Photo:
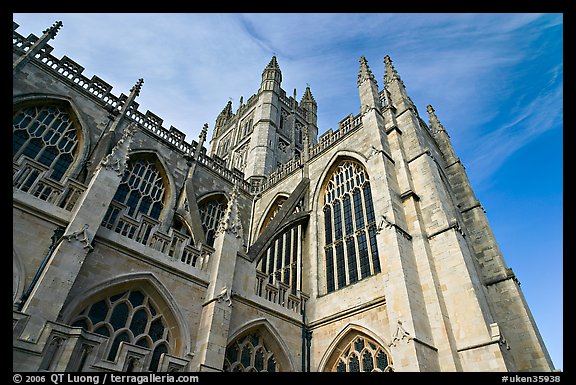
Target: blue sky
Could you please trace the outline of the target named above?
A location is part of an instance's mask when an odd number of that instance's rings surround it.
[[[66,55],[84,67],[84,76],[96,75],[111,84],[115,95],[126,94],[141,76],[145,83],[137,100],[142,112],[149,110],[164,119],[164,127],[174,126],[187,134],[187,142],[196,139],[204,122],[212,129],[217,115],[231,99],[235,111],[241,95],[246,100],[259,89],[262,70],[275,54],[283,74],[282,86],[290,96],[296,87],[298,101],[308,83],[318,104],[319,133],[335,127],[346,115],[359,113],[359,101],[356,83],[360,56],[366,57],[380,87],[383,83],[383,56],[390,56],[422,118],[427,121],[426,105],[433,104],[438,117],[450,135],[457,154],[461,158],[477,196],[484,207],[507,264],[515,272],[556,368],[563,369],[563,14],[440,14],[361,14],[357,13],[319,14],[72,14],[13,14],[23,36],[33,33],[38,36],[58,19],[65,24],[51,44],[58,59]]]

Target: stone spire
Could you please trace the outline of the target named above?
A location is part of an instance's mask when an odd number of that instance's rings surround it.
[[[394,108],[397,115],[400,115],[404,110],[408,109],[412,110],[418,115],[416,107],[409,96],[404,85],[404,84],[393,65],[390,56],[386,55],[384,58],[385,71],[384,80],[384,87],[388,93],[384,95],[386,106]]]
[[[385,83],[389,83],[393,80],[397,80],[401,81],[401,79],[393,65],[392,61],[389,55],[384,56],[385,72],[385,76],[384,74]]]
[[[200,133],[198,142],[196,146],[194,151],[193,158],[197,161],[207,136],[208,125],[209,124],[205,123]]]
[[[359,61],[360,63],[360,69],[358,75],[358,86],[360,86],[364,81],[369,80],[373,82],[377,85],[377,83],[374,76],[371,71],[368,65],[368,63],[365,57],[363,56],[362,55]]]
[[[264,71],[269,70],[275,70],[280,71],[280,68],[278,64],[276,56],[272,56],[271,60],[266,67]]]
[[[451,142],[450,137],[445,129],[438,119],[432,106],[428,104],[427,109],[429,117],[430,128],[435,139],[446,161],[450,163],[457,159],[457,157]]]
[[[13,74],[17,73],[18,71],[40,51],[45,47],[49,40],[53,39],[63,25],[62,21],[56,21],[52,26],[47,29],[43,31],[43,35],[34,42],[34,43],[25,54],[18,59],[13,63]]]
[[[212,138],[217,138],[220,134],[222,129],[226,124],[227,121],[233,116],[232,107],[232,101],[228,101],[226,105],[216,119],[215,125]]]
[[[359,59],[360,67],[358,75],[358,87],[360,99],[360,113],[363,114],[373,109],[381,111],[381,106],[377,83],[368,65],[367,59],[363,56]]]
[[[318,131],[317,124],[317,112],[318,106],[312,94],[309,86],[307,86],[300,102],[300,106],[308,112],[307,117],[307,128],[303,132],[303,144],[306,137],[307,146],[313,145],[316,141]],[[306,147],[303,151],[307,151]]]
[[[301,105],[306,102],[316,104],[316,102],[312,94],[309,86],[307,86],[305,91],[303,95],[300,103]]]
[[[269,63],[265,68],[262,73],[262,78],[261,91],[268,90],[274,91],[279,93],[280,88],[280,84],[282,80],[282,76],[280,68],[277,61],[276,56],[273,56]]]
[[[448,135],[447,131],[445,129],[438,119],[435,113],[435,111],[432,105],[428,105],[427,110],[429,117],[430,126],[431,130],[434,135],[439,132],[442,131],[446,133],[446,135]]]

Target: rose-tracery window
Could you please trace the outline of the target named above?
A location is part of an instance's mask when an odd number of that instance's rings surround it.
[[[226,349],[224,365],[224,371],[241,372],[277,372],[281,369],[278,364],[274,355],[266,346],[262,337],[258,331],[250,334],[242,336],[235,341]]]
[[[67,108],[56,105],[22,107],[13,113],[13,159],[15,160],[24,155],[45,165],[51,170],[48,176],[56,181],[60,181],[67,171],[77,154],[78,140],[76,127]]]
[[[377,372],[392,371],[391,362],[387,353],[379,344],[367,337],[360,335],[354,338],[342,351],[331,370],[335,372]]]
[[[102,299],[87,306],[72,319],[71,325],[84,328],[85,330],[109,337],[110,341],[107,348],[106,359],[113,362],[116,358],[121,341],[152,349],[152,358],[148,370],[157,371],[161,353],[170,353],[173,347],[171,333],[162,314],[158,311],[158,307],[149,296],[138,290],[128,290]]]
[[[216,232],[219,222],[223,215],[227,205],[227,201],[223,195],[219,195],[211,199],[206,200],[200,203],[199,210],[203,229],[205,233],[207,245],[213,246]]]
[[[324,213],[326,290],[329,293],[377,273],[381,271],[376,238],[376,224],[369,179],[367,174],[362,165],[351,160],[342,160],[331,175],[325,188],[323,214]]]
[[[158,220],[164,205],[163,203],[165,190],[163,179],[155,162],[149,159],[138,159],[130,162],[128,167],[116,192],[114,200],[128,206],[128,215],[134,218],[136,218],[140,212]]]

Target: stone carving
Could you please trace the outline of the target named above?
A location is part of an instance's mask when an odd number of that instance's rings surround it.
[[[408,343],[412,340],[414,339],[405,329],[402,325],[402,321],[398,319],[397,328],[394,334],[391,342],[388,346],[396,346],[397,343],[404,340]]]
[[[216,297],[217,302],[227,302],[228,304],[228,306],[232,306],[231,295],[230,291],[229,290],[225,285],[221,290],[219,295],[217,296]]]
[[[123,175],[128,161],[128,153],[130,150],[130,146],[133,136],[136,131],[136,125],[132,122],[124,131],[123,135],[108,155],[103,158],[100,165],[107,169],[111,169],[117,172],[119,176]]]
[[[72,237],[73,238],[81,242],[85,243],[83,247],[84,248],[90,250],[88,251],[92,251],[94,248],[92,245],[92,237],[88,231],[89,224],[84,224],[81,229],[68,235],[64,235],[63,239],[64,238],[69,242],[71,242]]]

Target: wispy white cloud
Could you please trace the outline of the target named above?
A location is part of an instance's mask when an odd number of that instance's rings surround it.
[[[335,126],[344,117],[359,110],[356,82],[359,56],[366,56],[381,87],[383,74],[382,56],[390,54],[421,114],[428,103],[433,104],[445,126],[450,130],[456,148],[475,157],[482,158],[468,143],[475,143],[481,139],[505,136],[503,128],[487,135],[489,124],[504,113],[493,106],[509,103],[511,98],[519,105],[531,106],[531,96],[526,91],[519,96],[513,80],[520,75],[517,69],[536,51],[527,49],[539,33],[519,37],[526,30],[552,28],[562,20],[561,16],[547,17],[537,14],[297,14],[224,14],[17,14],[13,17],[21,24],[21,33],[32,32],[38,34],[56,20],[64,20],[64,27],[52,44],[57,57],[67,55],[86,67],[86,76],[98,75],[113,85],[115,94],[126,93],[140,76],[146,80],[138,101],[143,111],[149,109],[164,119],[166,127],[172,125],[187,133],[189,141],[194,139],[205,122],[212,127],[216,117],[231,97],[236,108],[241,95],[246,99],[258,90],[261,73],[273,53],[277,55],[283,74],[283,87],[290,95],[295,87],[299,98],[308,82],[319,105],[319,127],[321,132]],[[525,110],[505,118],[511,122],[526,114],[525,130],[537,119]],[[514,145],[498,151],[509,152],[525,141],[517,140]],[[483,171],[477,175],[487,178],[490,171]]]

